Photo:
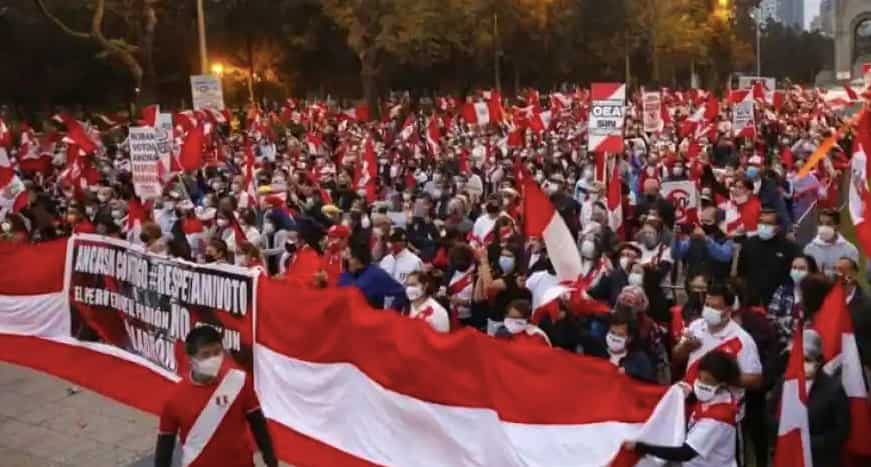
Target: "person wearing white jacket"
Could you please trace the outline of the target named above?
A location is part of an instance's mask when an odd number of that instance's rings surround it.
[[[839,231],[840,219],[840,214],[837,210],[827,209],[820,213],[818,219],[817,236],[805,246],[804,253],[814,258],[821,272],[825,273],[828,277],[833,278],[836,273],[836,266],[839,259],[845,257],[857,262],[859,261],[858,249],[841,235]]]

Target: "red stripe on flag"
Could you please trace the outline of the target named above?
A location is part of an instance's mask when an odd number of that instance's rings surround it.
[[[63,290],[65,261],[67,246],[67,239],[62,239],[36,244],[22,244],[6,242],[0,242],[0,264],[10,265],[0,269],[0,295],[35,295],[59,292]],[[28,267],[15,267],[25,265]]]
[[[260,344],[292,358],[315,363],[351,363],[372,380],[390,390],[424,401],[463,407],[491,408],[499,413],[500,420],[520,423],[579,424],[610,421],[639,422],[646,420],[666,388],[641,384],[619,374],[616,368],[607,361],[554,351],[547,347],[523,347],[500,341],[467,329],[449,334],[438,334],[401,316],[388,313],[373,313],[357,290],[336,289],[323,291],[292,288],[282,281],[262,278],[258,284],[258,303],[271,303],[271,307],[261,307],[257,322],[257,339]],[[597,404],[577,404],[576,394],[564,391],[565,387],[584,388],[585,393],[597,394]],[[294,326],[287,326],[286,316],[294,315]],[[409,366],[407,362],[426,362],[426,365]],[[286,298],[291,295],[295,298],[291,304]]]

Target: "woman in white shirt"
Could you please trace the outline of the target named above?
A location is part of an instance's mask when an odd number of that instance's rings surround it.
[[[406,279],[406,294],[410,304],[409,317],[413,319],[421,319],[426,321],[432,328],[438,332],[446,333],[450,331],[450,319],[448,313],[445,308],[432,297],[437,287],[436,282],[424,272],[411,272]]]

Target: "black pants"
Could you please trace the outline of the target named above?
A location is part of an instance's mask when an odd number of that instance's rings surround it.
[[[744,434],[744,454],[746,454],[748,443],[752,446],[753,451],[756,462],[756,467],[767,467],[769,459],[769,443],[768,434],[766,426],[767,421],[766,400],[764,392],[748,390],[745,396],[745,417],[742,423],[742,430]],[[745,459],[744,465],[746,465],[746,455],[739,457]]]

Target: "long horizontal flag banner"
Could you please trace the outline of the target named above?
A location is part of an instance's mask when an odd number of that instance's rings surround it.
[[[255,385],[281,460],[300,466],[435,466],[603,466],[615,460],[623,440],[641,438],[665,444],[681,444],[684,428],[682,398],[666,395],[666,388],[632,381],[608,362],[543,347],[517,345],[468,330],[439,335],[422,322],[370,308],[355,289],[302,289],[237,268],[213,268],[149,255],[121,241],[95,236],[78,237],[36,245],[0,245],[0,360],[34,368],[68,380],[141,410],[157,414],[172,387],[185,372],[177,345],[184,329],[199,325],[214,325],[224,329],[225,343],[241,368],[253,367]]]

